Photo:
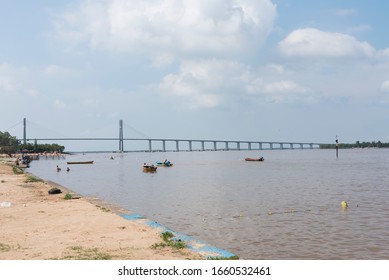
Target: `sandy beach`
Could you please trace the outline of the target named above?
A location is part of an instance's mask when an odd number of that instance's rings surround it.
[[[49,194],[48,191],[54,186],[49,183],[37,180],[31,180],[31,176],[25,173],[15,174],[11,163],[0,158],[0,260],[13,260],[90,259],[147,260],[171,260],[204,259],[201,255],[186,248],[178,249],[167,246],[159,246],[163,243],[161,232],[136,221],[124,219],[108,207],[97,204],[87,198],[72,194],[77,199],[63,199],[69,190],[64,191],[59,194]]]

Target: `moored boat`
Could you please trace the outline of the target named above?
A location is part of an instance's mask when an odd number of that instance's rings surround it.
[[[174,165],[169,161],[165,160],[164,162],[157,161],[156,164],[159,166],[161,166],[170,167]]]
[[[258,158],[245,158],[245,161],[264,161],[264,158],[262,157]]]
[[[93,161],[77,161],[73,162],[67,162],[67,164],[92,164],[95,162]]]
[[[143,171],[146,172],[153,172],[157,171],[157,166],[144,164],[143,167]]]

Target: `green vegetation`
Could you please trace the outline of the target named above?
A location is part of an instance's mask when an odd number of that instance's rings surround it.
[[[12,136],[7,132],[1,132],[0,130],[0,153],[6,153],[6,154],[14,152],[14,148],[18,146],[19,144],[19,142],[16,137]]]
[[[179,240],[173,239],[174,236],[172,232],[166,232],[168,231],[161,233],[161,236],[163,240],[163,242],[152,245],[152,248],[157,249],[155,248],[163,247],[161,248],[168,246],[177,249],[182,249],[188,246],[186,244],[183,240],[177,239]]]
[[[33,144],[27,143],[29,144],[21,144],[19,140],[14,136],[12,136],[7,132],[1,132],[0,130],[0,153],[10,154],[22,151],[35,152],[35,153],[52,152],[58,152],[62,153],[65,149],[65,147],[57,144],[36,144],[38,143]]]
[[[73,199],[73,195],[69,193],[67,193],[64,197],[65,200],[68,200]]]
[[[340,149],[360,148],[389,148],[389,143],[383,143],[380,141],[374,142],[376,141],[370,142],[364,142],[356,141],[356,143],[352,144],[340,143],[339,146]],[[334,149],[336,148],[336,144],[321,144],[320,147],[322,149]]]
[[[23,170],[15,166],[13,166],[12,169],[14,174],[18,174],[17,175],[25,173],[23,171]]]
[[[105,212],[109,212],[111,211],[107,208],[103,207],[99,205],[97,205],[95,206],[101,210],[101,211]]]
[[[56,152],[63,153],[63,152],[65,149],[65,147],[57,144],[32,144],[28,143],[24,145],[24,144],[18,146],[18,150],[23,151],[27,150],[28,151],[37,153],[50,152]]]
[[[34,176],[28,175],[26,180],[24,181],[27,183],[43,182],[44,182],[43,180]]]
[[[68,248],[69,251],[65,257],[62,258],[65,260],[111,260],[112,258],[110,255],[102,252],[100,252],[98,248],[85,248],[81,246],[73,246]]]
[[[0,243],[0,252],[6,252],[10,250],[10,246],[6,244]]]

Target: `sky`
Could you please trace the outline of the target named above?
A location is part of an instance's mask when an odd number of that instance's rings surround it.
[[[388,1],[336,0],[318,1],[298,0],[122,0],[10,1],[0,0],[0,131],[6,131],[19,138],[23,137],[23,118],[27,118],[27,138],[100,137],[119,137],[119,119],[124,121],[124,138],[166,138],[333,143],[337,137],[341,143],[354,143],[358,141],[376,141],[389,142],[389,70]],[[69,149],[86,149],[79,143],[63,144]],[[92,144],[98,149],[102,142]]]

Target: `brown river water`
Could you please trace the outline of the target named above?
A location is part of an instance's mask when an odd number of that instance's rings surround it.
[[[320,260],[327,259],[389,259],[389,149],[359,149],[341,150],[337,160],[334,150],[294,150],[192,152],[141,153],[137,152],[120,154],[114,153],[93,153],[68,155],[66,159],[33,161],[29,171],[42,178],[56,182],[86,196],[96,197],[144,216],[173,230],[196,238],[237,255],[242,259],[291,259],[295,260],[308,259]],[[173,167],[159,167],[156,173],[142,173],[142,164],[146,162],[151,164],[166,159],[173,163]],[[66,161],[95,160],[93,165],[67,165]],[[264,162],[245,162],[244,157],[265,157]],[[349,207],[341,208],[341,201],[347,201]],[[56,172],[56,164],[63,168],[61,172]],[[70,171],[66,173],[66,167],[70,167]]]

